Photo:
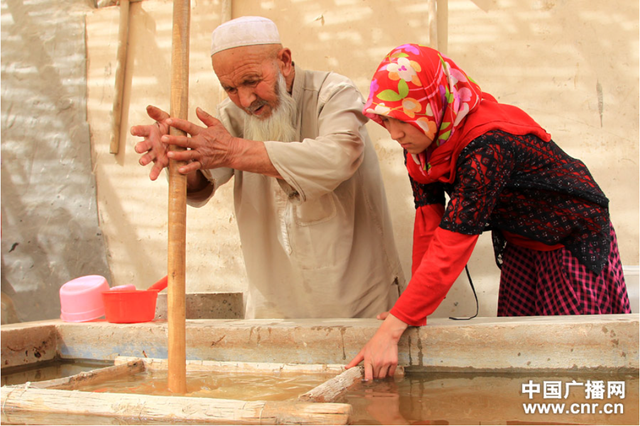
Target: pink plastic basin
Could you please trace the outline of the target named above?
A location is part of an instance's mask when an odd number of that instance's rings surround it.
[[[101,317],[105,315],[104,303],[102,297],[102,291],[109,291],[109,285],[104,277],[96,275],[90,275],[77,278],[64,284],[60,289],[61,319],[66,322],[79,322],[90,321]]]

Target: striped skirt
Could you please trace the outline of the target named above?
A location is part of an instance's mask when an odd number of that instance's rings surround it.
[[[615,231],[611,225],[611,248],[608,260],[600,274],[596,275],[583,265],[565,248],[546,252],[528,249],[508,243],[503,254],[498,305],[498,316],[582,315],[587,314],[612,314],[631,313]]]

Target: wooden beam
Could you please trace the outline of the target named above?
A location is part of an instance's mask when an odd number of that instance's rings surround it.
[[[356,366],[345,371],[334,378],[323,383],[311,390],[299,396],[298,401],[326,403],[340,402],[342,397],[347,390],[356,384],[362,381],[364,377],[364,370],[362,366]],[[404,366],[397,366],[395,374],[395,377],[404,376]]]
[[[145,363],[141,360],[136,358],[132,358],[125,363],[80,373],[72,376],[44,381],[30,383],[30,388],[75,390],[80,389],[84,386],[88,386],[93,385],[117,378],[127,376],[145,371]]]
[[[299,396],[298,400],[308,402],[330,402],[337,401],[346,391],[350,387],[357,383],[362,381],[364,377],[364,371],[362,366],[356,366],[345,371],[334,378]]]
[[[110,145],[110,154],[118,154],[120,145],[122,114],[122,104],[124,93],[124,83],[126,72],[126,68],[128,44],[129,12],[130,0],[120,0],[120,5],[119,28],[115,80],[115,90],[112,111],[112,127]]]
[[[186,392],[186,339],[185,335],[186,317],[186,175],[178,173],[178,168],[185,164],[172,159],[169,165],[168,266],[168,352],[169,366],[168,387],[170,391],[182,394]],[[188,119],[189,57],[190,0],[174,0],[172,46],[171,79],[171,96],[170,113],[171,117]],[[171,135],[185,136],[184,132],[172,127],[170,131]],[[183,149],[172,144],[170,150],[175,151]]]
[[[270,363],[238,362],[223,362],[207,360],[186,360],[186,369],[190,372],[198,372],[202,371],[232,373],[293,374],[313,374],[324,375],[339,374],[344,372],[344,366],[340,364],[292,364]],[[146,371],[166,371],[169,367],[168,361],[164,359],[152,358],[145,358],[140,360],[144,363]],[[120,356],[115,359],[115,365],[125,364],[138,359],[134,357],[126,357]]]
[[[447,54],[448,48],[448,0],[437,0],[437,50],[444,54]]]
[[[436,0],[427,0],[428,20],[429,46],[430,47],[437,50],[438,45],[437,30],[437,13]]]
[[[300,402],[245,401],[175,396],[157,396],[134,394],[80,392],[76,391],[3,386],[1,390],[2,422],[16,424],[76,424],[80,421],[91,419],[93,423],[112,424],[116,421],[128,423],[133,422],[176,424],[180,423],[203,424],[348,424],[352,413],[352,407],[348,404],[320,404]]]
[[[222,0],[221,3],[221,22],[223,23],[228,21],[232,19],[232,12],[233,0]]]

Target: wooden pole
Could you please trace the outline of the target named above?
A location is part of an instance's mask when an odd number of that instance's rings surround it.
[[[129,12],[130,0],[120,0],[119,31],[118,38],[117,57],[115,77],[115,91],[112,109],[112,128],[110,144],[110,154],[118,154],[119,151],[122,115],[122,104],[124,88],[124,84],[127,56],[128,40]]]
[[[233,0],[221,0],[221,14],[220,25],[232,19],[233,17],[232,8],[233,10]],[[219,87],[218,94],[218,103],[223,102],[228,97],[226,92]]]
[[[364,367],[360,366],[356,366],[345,371],[333,378],[319,385],[315,388],[298,397],[298,401],[324,403],[330,403],[339,402],[343,396],[350,388],[363,380],[364,376]],[[400,377],[405,375],[404,366],[398,366],[393,377]],[[145,364],[145,368],[147,368],[146,360],[144,360]],[[130,360],[135,360],[135,358],[130,358]]]
[[[448,46],[448,0],[437,0],[437,50],[444,54],[447,54]]]
[[[114,380],[123,377],[127,378],[135,374],[145,371],[146,365],[144,361],[140,359],[131,357],[123,363],[109,367],[96,369],[70,376],[56,379],[36,382],[30,384],[30,388],[51,389],[80,390],[84,387],[90,386]]]
[[[318,402],[322,403],[327,402],[336,402],[350,387],[359,382],[361,382],[364,377],[364,368],[360,366],[356,366],[356,367],[348,369],[332,379],[325,382],[313,389],[298,397],[298,401],[313,402]]]
[[[222,0],[221,5],[221,22],[223,23],[232,19],[232,5],[233,1],[231,0]]]
[[[437,31],[437,15],[436,0],[427,0],[428,17],[429,39],[429,47],[436,49],[438,48]]]
[[[186,393],[186,340],[185,336],[186,316],[185,290],[186,262],[186,176],[179,173],[178,168],[184,164],[170,159],[169,170],[168,262],[168,350],[169,371],[168,376],[168,387],[170,391],[182,394]],[[174,0],[173,19],[171,82],[171,100],[170,113],[171,117],[188,119],[189,44],[190,0]],[[180,131],[171,127],[170,135],[185,135]],[[181,149],[174,145],[169,149],[175,151]]]

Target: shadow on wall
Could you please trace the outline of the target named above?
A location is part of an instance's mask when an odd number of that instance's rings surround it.
[[[95,198],[95,182],[92,173],[88,126],[86,122],[86,98],[84,16],[91,6],[85,1],[59,2],[44,0],[25,3],[20,0],[2,0],[2,256],[2,323],[57,318],[60,314],[58,290],[65,282],[82,275],[97,274],[109,277],[103,238],[98,223]]]
[[[110,21],[98,26],[93,20],[89,24],[91,29],[87,38],[88,48],[93,51],[89,58],[93,70],[98,71],[96,64],[106,64],[101,79],[94,78],[89,89],[90,115],[94,115],[97,119],[90,119],[94,149],[101,156],[96,159],[95,172],[100,194],[98,201],[102,228],[108,237],[109,258],[113,275],[112,285],[134,284],[139,288],[145,288],[166,274],[167,228],[166,220],[168,184],[164,172],[155,183],[148,179],[149,168],[140,167],[133,147],[138,138],[133,142],[129,130],[129,119],[132,96],[136,96],[136,91],[153,92],[161,88],[170,88],[170,77],[171,61],[157,45],[157,31],[171,32],[171,27],[158,29],[154,17],[145,11],[141,2],[132,5],[128,40],[144,40],[144,46],[130,41],[127,55],[126,74],[122,107],[122,127],[119,153],[115,157],[107,152],[111,130],[111,121],[99,118],[111,114],[115,68],[116,43],[107,35],[118,34],[117,28],[106,28]],[[153,69],[162,71],[152,78],[142,78],[133,84],[131,76],[139,72],[146,77]],[[94,94],[101,91],[103,96],[111,97],[108,102],[97,103]],[[157,212],[163,212],[162,223],[158,224],[149,219]],[[148,2],[143,6],[151,8],[162,8],[165,2]],[[119,7],[109,10],[101,10],[97,13],[119,14]],[[154,250],[145,249],[143,241],[154,241]],[[154,61],[139,60],[145,55],[139,49],[143,49]],[[168,98],[167,103],[156,105],[162,109],[169,112]],[[172,9],[170,3],[166,9],[170,21]]]

